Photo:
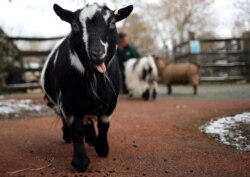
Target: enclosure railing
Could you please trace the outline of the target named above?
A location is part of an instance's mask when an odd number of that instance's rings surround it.
[[[41,42],[48,41],[59,40],[63,38],[65,36],[61,36],[57,37],[44,38],[40,38],[36,37],[38,38],[24,37],[8,37],[7,39],[13,42],[18,41],[35,42]],[[20,55],[21,57],[28,56],[37,56],[35,57],[43,56],[47,56],[50,52],[51,50],[42,51],[34,50],[22,50],[20,51]]]
[[[249,62],[249,53],[246,49],[246,44],[245,40],[249,40],[250,39],[238,38],[232,38],[228,39],[204,39],[192,40],[184,42],[174,47],[174,62],[179,63],[187,62],[194,63],[200,65],[200,80],[228,80],[249,79],[249,75],[248,70],[250,69]],[[191,45],[195,43],[197,45]]]
[[[51,48],[50,50],[19,50],[18,56],[14,59],[21,63],[21,67],[18,70],[19,73],[22,73],[29,72],[33,74],[36,73],[36,79],[30,82],[17,83],[9,84],[1,83],[0,85],[0,89],[6,91],[22,91],[33,88],[40,88],[39,79],[42,68],[42,66],[49,53],[51,52]],[[14,43],[15,42],[22,41],[31,43],[34,42],[41,42],[54,41],[62,39],[65,36],[59,36],[59,37],[39,38],[40,37],[35,38],[29,37],[7,37],[8,40]],[[33,61],[36,60],[39,64],[40,62],[40,66],[36,68],[24,67],[24,60],[30,57],[31,57]],[[7,73],[0,73],[2,77],[7,75],[7,74],[12,71],[4,71]]]

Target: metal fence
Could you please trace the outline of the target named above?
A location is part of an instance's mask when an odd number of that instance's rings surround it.
[[[174,47],[174,61],[177,63],[188,62],[192,63],[199,64],[201,68],[200,71],[200,80],[234,80],[249,79],[249,62],[250,58],[249,57],[247,48],[250,46],[246,46],[247,42],[245,42],[250,40],[246,38],[231,38],[229,39],[211,39],[191,40],[180,44]]]

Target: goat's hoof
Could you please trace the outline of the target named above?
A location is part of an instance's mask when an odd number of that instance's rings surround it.
[[[78,157],[74,157],[71,163],[71,164],[73,167],[75,171],[80,172],[85,172],[87,170],[90,163],[90,161],[88,157],[82,158]]]
[[[109,153],[109,147],[99,147],[97,148],[98,147],[95,148],[97,153],[99,157],[107,157]]]
[[[108,143],[101,143],[103,144],[99,143],[96,143],[95,148],[96,151],[99,157],[107,157],[109,153],[109,147]]]
[[[142,94],[142,98],[145,100],[149,100],[150,96],[149,90],[148,89]]]

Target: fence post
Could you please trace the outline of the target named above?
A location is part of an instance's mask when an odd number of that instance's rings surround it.
[[[2,76],[0,73],[0,90],[4,85],[3,74]]]
[[[190,53],[191,53],[190,55],[189,62],[196,64],[200,64],[200,55],[199,55],[201,51],[200,52],[201,48],[200,41],[196,39],[196,35],[195,32],[189,31],[189,41]],[[195,42],[195,45],[191,45],[192,43],[194,44]],[[193,50],[195,51],[192,51]]]
[[[245,63],[246,61],[247,66],[247,70],[248,78],[250,78],[250,31],[246,31],[248,32],[244,32],[243,35],[243,42],[244,58]]]

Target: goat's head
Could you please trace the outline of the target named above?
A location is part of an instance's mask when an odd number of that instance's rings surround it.
[[[55,3],[54,8],[55,13],[63,20],[71,24],[72,32],[71,31],[70,41],[72,48],[70,49],[77,53],[83,65],[90,70],[96,70],[102,73],[106,73],[106,64],[111,60],[114,55],[116,50],[118,37],[117,38],[116,22],[117,22],[129,16],[133,9],[132,5],[126,7],[115,11],[110,10],[107,6],[100,6],[96,3],[88,5],[83,8],[73,12],[64,9]]]

